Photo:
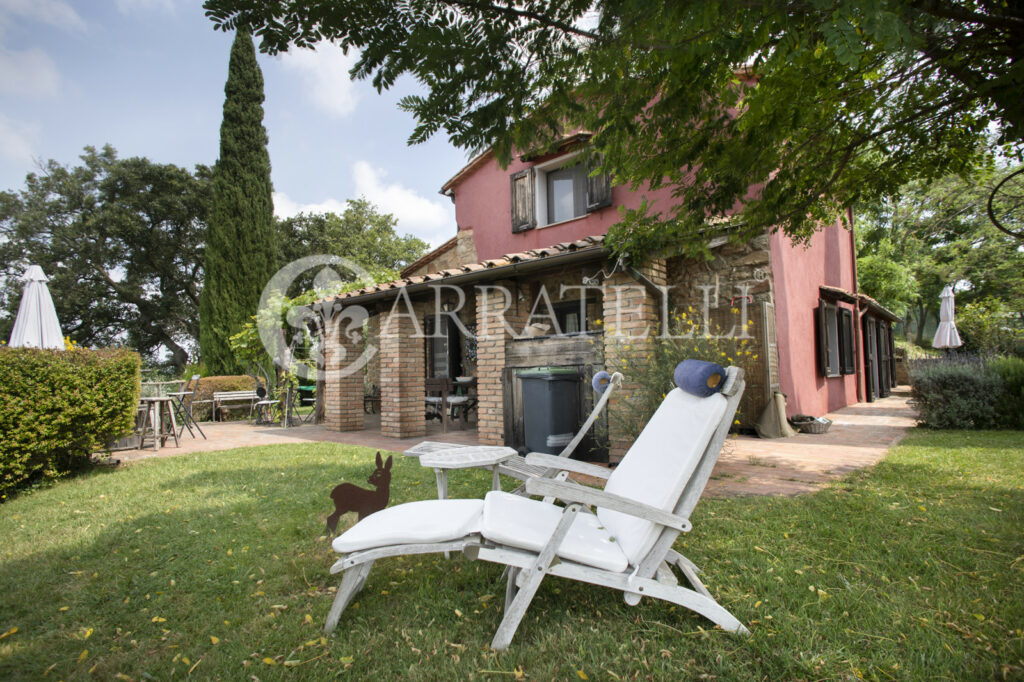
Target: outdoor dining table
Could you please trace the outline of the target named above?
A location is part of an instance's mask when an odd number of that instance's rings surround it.
[[[170,380],[166,381],[145,381],[141,382],[141,387],[143,393],[153,397],[164,397],[170,392],[169,387],[174,387],[180,391],[182,386],[186,383],[185,380]]]
[[[140,398],[140,404],[146,411],[146,415],[143,421],[139,443],[140,450],[142,449],[147,430],[151,429],[153,433],[154,445],[154,450],[159,450],[161,446],[168,436],[173,436],[176,447],[180,447],[173,405],[175,398],[168,396],[148,396]],[[164,429],[164,411],[170,423],[170,433],[166,433]]]

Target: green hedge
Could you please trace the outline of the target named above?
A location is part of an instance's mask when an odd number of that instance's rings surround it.
[[[192,399],[193,403],[193,416],[200,421],[210,419],[212,406],[210,402],[214,392],[220,392],[250,390],[254,390],[256,385],[254,379],[247,375],[216,375],[201,377],[196,392]],[[235,410],[231,414],[237,418],[248,418],[248,413],[243,411]]]
[[[76,350],[60,351],[19,348],[1,348],[0,353],[0,493],[5,494],[30,480],[57,477],[87,464],[91,455],[133,428],[140,393],[140,358],[136,353],[125,350]]]
[[[985,360],[977,358],[959,359],[954,358],[913,363],[910,373],[913,405],[917,409],[921,423],[932,428],[953,429],[1024,428],[1024,360],[1012,356]]]
[[[1001,425],[1009,428],[1024,429],[1024,359],[1017,357],[1001,357],[990,361],[987,366],[1003,380],[1003,394],[998,406]]]

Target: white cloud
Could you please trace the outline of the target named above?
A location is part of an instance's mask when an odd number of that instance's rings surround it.
[[[274,192],[272,196],[274,208],[274,214],[279,218],[286,218],[295,216],[301,213],[321,213],[332,212],[338,214],[342,213],[346,207],[345,202],[333,199],[328,199],[321,202],[302,204],[293,200],[286,194],[282,192]]]
[[[0,46],[0,93],[24,96],[53,96],[59,93],[60,76],[56,66],[51,58],[43,51],[37,48],[21,51],[7,50]]]
[[[448,200],[440,197],[433,199],[424,197],[412,190],[397,183],[386,183],[386,172],[381,169],[376,169],[364,161],[357,161],[353,166],[353,174],[357,196],[364,196],[384,212],[393,214],[398,221],[398,233],[410,232],[434,245],[439,245],[454,235],[456,230],[454,216],[454,210]]]
[[[170,11],[174,11],[174,0],[116,0],[117,7],[121,13],[126,14],[136,10],[141,10],[160,9]]]
[[[31,129],[15,124],[0,113],[0,156],[12,161],[26,163],[33,163],[33,150],[31,141],[34,135]]]
[[[364,161],[358,161],[352,166],[356,197],[364,197],[384,213],[391,213],[397,221],[396,231],[400,234],[410,233],[437,247],[455,234],[454,212],[447,200],[440,197],[436,200],[427,198],[397,183],[385,183],[386,173]],[[319,202],[299,203],[280,191],[273,194],[274,212],[280,218],[292,217],[300,213],[344,212],[346,206],[345,202],[330,198]]]
[[[298,74],[310,98],[316,106],[329,115],[343,117],[354,112],[358,98],[355,87],[350,78],[348,72],[358,58],[358,51],[352,50],[347,54],[340,48],[328,42],[320,42],[314,50],[297,48],[281,55],[280,60],[284,68]]]
[[[3,45],[4,34],[11,25],[22,22],[41,23],[69,31],[81,31],[86,29],[86,23],[74,8],[64,0],[0,0],[0,93],[21,96],[52,96],[58,94],[60,83],[59,72],[54,62],[47,53],[37,47],[20,50],[9,49]]]
[[[0,0],[0,26],[7,23],[7,19],[12,16],[33,21],[41,22],[59,28],[70,30],[82,30],[86,29],[86,23],[74,8],[63,0]]]

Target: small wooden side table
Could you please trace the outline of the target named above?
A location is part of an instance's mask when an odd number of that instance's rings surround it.
[[[445,443],[450,447],[419,454],[419,461],[422,466],[433,468],[437,479],[438,499],[448,499],[447,473],[449,469],[480,468],[492,468],[492,490],[500,490],[499,464],[519,455],[514,448],[495,446],[453,446]]]

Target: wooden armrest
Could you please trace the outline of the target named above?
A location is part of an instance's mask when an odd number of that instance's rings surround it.
[[[612,510],[640,518],[687,533],[692,527],[689,520],[655,507],[604,491],[569,482],[543,478],[535,478],[525,481],[526,492],[532,495],[551,496],[566,502],[575,502]]]
[[[608,479],[611,473],[610,469],[581,461],[559,456],[541,453],[530,453],[524,458],[527,464],[546,467],[548,468],[574,472],[599,478],[603,480]]]

